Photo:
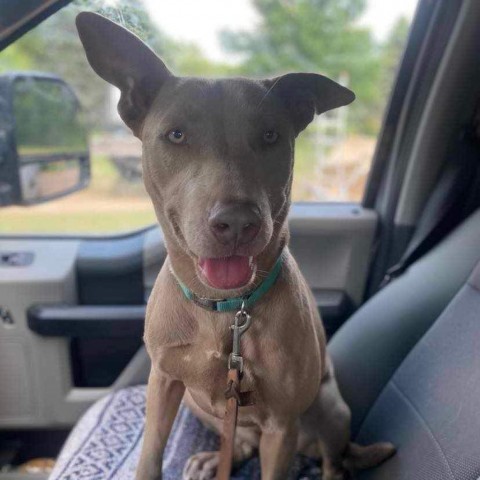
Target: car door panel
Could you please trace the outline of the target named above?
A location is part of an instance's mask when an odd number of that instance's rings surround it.
[[[314,293],[333,290],[345,293],[351,300],[355,307],[361,304],[370,257],[371,249],[376,229],[377,219],[375,212],[353,204],[298,204],[293,206],[290,218],[291,244],[291,249],[301,269]]]
[[[89,405],[115,388],[129,384],[136,379],[145,382],[147,356],[142,346],[144,305],[121,305],[124,301],[132,302],[126,289],[120,294],[127,277],[140,283],[130,282],[131,290],[142,292],[138,304],[143,301],[142,258],[142,235],[133,235],[137,249],[131,258],[126,251],[124,238],[108,240],[109,248],[99,244],[97,239],[4,238],[0,240],[0,252],[28,252],[34,256],[29,266],[0,266],[0,305],[10,320],[0,324],[0,428],[33,428],[71,426]],[[106,283],[100,291],[105,293],[105,305],[99,305],[101,298],[81,290],[78,284],[88,278],[93,271],[99,286],[101,278]],[[119,326],[124,327],[126,322],[134,326],[128,330],[129,336],[119,335]],[[121,279],[110,283],[116,296],[110,291],[108,278],[117,275]],[[139,271],[129,268],[139,259]],[[94,252],[99,262],[92,260],[93,254],[86,256],[86,252]],[[87,306],[81,303],[86,299],[96,303]],[[87,246],[88,242],[94,242],[94,248]],[[99,266],[109,265],[105,270]],[[79,264],[83,269],[79,275]]]
[[[0,266],[0,306],[11,315],[11,323],[2,322],[0,338],[0,427],[39,426],[53,424],[64,421],[69,422],[84,409],[85,403],[76,408],[65,401],[71,376],[68,342],[61,338],[37,336],[28,328],[27,311],[34,303],[60,303],[75,304],[77,300],[75,262],[80,242],[76,240],[13,240],[1,239],[0,244],[0,252],[30,252],[33,256],[33,262],[27,266]]]

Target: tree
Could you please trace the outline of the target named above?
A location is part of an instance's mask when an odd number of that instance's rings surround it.
[[[398,69],[399,63],[404,51],[410,26],[410,22],[407,17],[402,16],[397,19],[384,42],[381,54],[382,76],[382,81],[381,88],[384,95],[388,96]]]
[[[75,26],[75,17],[81,11],[87,10],[99,13],[124,26],[136,34],[161,56],[168,66],[177,74],[198,75],[221,75],[228,72],[228,67],[209,61],[196,46],[188,43],[176,42],[160,31],[152,21],[141,0],[119,0],[113,5],[107,5],[103,0],[78,0],[59,11],[17,41],[2,53],[2,71],[21,70],[34,70],[57,74],[73,87],[80,99],[90,130],[96,130],[105,128],[110,99],[109,86],[93,72],[87,63]]]
[[[372,113],[369,107],[373,105],[378,94],[377,89],[379,74],[378,49],[370,31],[356,23],[366,7],[366,0],[252,0],[260,18],[260,23],[254,32],[223,32],[221,38],[224,48],[229,52],[240,54],[243,59],[240,69],[242,73],[259,76],[271,76],[290,71],[306,71],[322,73],[336,80],[346,75],[349,79],[349,86],[356,94],[359,100],[351,109],[351,126],[363,130],[372,130]]]

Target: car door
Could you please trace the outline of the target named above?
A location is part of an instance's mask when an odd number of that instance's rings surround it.
[[[92,180],[89,188],[68,198],[32,207],[8,207],[0,211],[0,429],[70,427],[90,404],[112,390],[127,385],[146,381],[149,365],[142,340],[145,305],[157,274],[167,255],[161,229],[156,225],[152,208],[141,183],[140,145],[119,123],[114,111],[115,94],[91,73],[76,38],[70,33],[78,6],[70,4],[8,48],[26,52],[33,43],[49,41],[50,55],[43,52],[36,61],[64,78],[77,85],[87,118],[91,122]],[[419,9],[404,60],[400,63],[408,29],[396,34],[395,39],[399,43],[390,60],[393,71],[398,64],[401,68],[371,173],[370,168],[383,115],[394,75],[386,76],[389,82],[370,130],[353,129],[346,108],[318,120],[298,142],[296,174],[290,217],[291,249],[314,294],[328,332],[332,334],[365,299],[369,277],[379,238],[379,197],[389,198],[389,193],[379,188],[386,177],[388,166],[386,151],[390,148],[394,128],[402,111],[401,97],[408,91],[418,49],[424,39],[424,27],[431,20],[433,7],[425,2],[423,9]],[[59,65],[52,57],[70,54],[74,61]],[[58,40],[65,33],[64,42],[56,46],[50,37],[54,28]],[[6,49],[11,65],[15,65],[15,51]],[[348,84],[348,74],[337,79]],[[198,73],[194,64],[191,72]]]

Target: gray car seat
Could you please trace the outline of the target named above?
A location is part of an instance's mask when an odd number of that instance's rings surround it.
[[[410,480],[438,480],[443,479],[476,480],[480,477],[480,266],[471,274],[473,268],[480,260],[480,212],[477,211],[435,249],[415,264],[402,276],[372,298],[338,332],[329,344],[329,350],[333,358],[341,391],[352,410],[352,432],[355,439],[362,444],[387,438],[398,446],[398,452],[396,456],[379,468],[360,474],[359,479]]]
[[[480,210],[468,219],[432,251],[416,263],[403,275],[373,297],[340,329],[329,344],[341,390],[352,410],[352,435],[359,443],[368,443],[379,440],[391,440],[398,448],[398,454],[379,468],[359,474],[361,480],[439,480],[443,479],[476,480],[480,477],[480,266],[471,274],[472,270],[480,260]],[[126,389],[94,406],[74,429],[60,457],[52,479],[80,478],[132,478],[139,451],[143,417],[143,390]],[[168,448],[165,479],[179,478],[182,463],[196,445],[179,441],[183,433],[199,430],[182,408],[176,423],[174,437]],[[301,478],[318,478],[318,474],[311,469]],[[235,478],[258,478],[251,472]],[[125,435],[112,434],[118,427]],[[83,470],[86,475],[80,477],[73,474]],[[215,445],[209,437],[205,442]]]

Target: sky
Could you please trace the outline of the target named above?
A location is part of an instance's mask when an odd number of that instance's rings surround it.
[[[249,30],[254,29],[257,21],[256,13],[249,0],[143,0],[153,19],[161,29],[175,39],[190,41],[196,43],[206,55],[214,60],[226,60],[225,54],[220,47],[218,40],[218,34],[222,29],[241,30]],[[403,15],[412,18],[418,0],[368,0],[367,10],[359,22],[363,25],[370,26],[378,39],[384,38],[397,18]]]

